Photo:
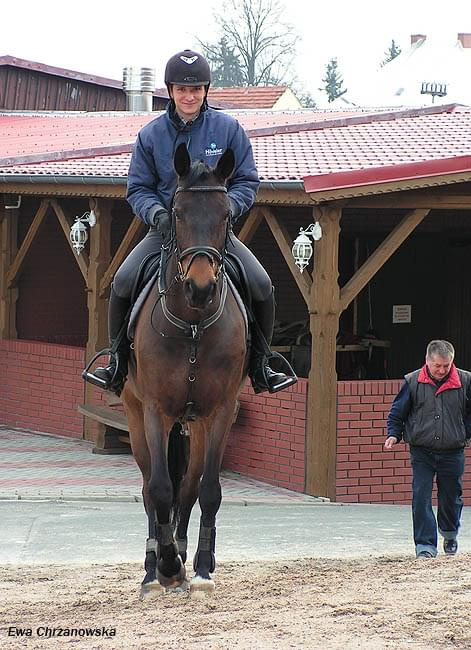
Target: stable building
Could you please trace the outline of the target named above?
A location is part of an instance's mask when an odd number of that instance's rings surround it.
[[[467,333],[470,289],[465,270],[471,242],[471,109],[456,104],[391,112],[231,111],[249,133],[262,182],[256,203],[239,228],[238,236],[252,248],[272,277],[277,293],[277,347],[291,359],[301,378],[295,387],[274,395],[254,395],[247,383],[226,452],[223,466],[283,487],[344,501],[406,503],[410,500],[409,471],[405,448],[393,455],[382,452],[386,414],[404,373],[421,365],[428,340],[445,337],[455,343],[458,366],[471,368],[471,347]],[[118,404],[109,404],[104,393],[82,382],[81,371],[86,361],[107,344],[107,294],[115,270],[145,231],[125,200],[126,176],[133,142],[139,129],[157,115],[153,113],[5,113],[0,114],[0,362],[4,371],[0,392],[0,424],[94,440],[97,452],[119,451],[126,426]],[[301,227],[314,254],[301,274],[291,249]],[[79,256],[70,239],[71,228],[78,217],[87,231],[87,241]],[[310,237],[316,223],[323,231],[320,240]],[[471,478],[465,474],[465,496],[471,488]],[[91,210],[97,225],[89,227]]]

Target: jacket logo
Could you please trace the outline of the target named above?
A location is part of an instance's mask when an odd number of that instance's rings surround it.
[[[205,149],[205,156],[221,155],[222,153],[222,148],[218,148],[216,143],[215,142],[211,142],[209,146],[209,148]]]
[[[198,58],[198,56],[187,57],[183,55],[181,55],[180,58],[182,61],[190,65],[194,63]]]

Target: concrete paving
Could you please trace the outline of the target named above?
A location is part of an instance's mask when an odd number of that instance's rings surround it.
[[[92,454],[90,443],[4,428],[0,428],[0,564],[28,565],[53,563],[82,565],[143,561],[147,524],[142,502],[140,474],[131,456],[102,456]],[[414,555],[410,506],[338,504],[281,489],[232,473],[222,473],[223,502],[218,515],[216,553],[218,561],[278,560],[308,557],[331,558]],[[465,507],[459,540],[461,552],[471,552],[471,510]],[[189,528],[189,555],[194,553],[198,534],[199,508],[195,506]]]

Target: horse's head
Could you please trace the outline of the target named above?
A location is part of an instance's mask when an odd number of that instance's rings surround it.
[[[179,271],[188,305],[193,309],[202,310],[207,308],[215,296],[217,283],[222,266],[227,234],[230,224],[230,203],[225,185],[234,168],[234,152],[228,148],[213,169],[201,161],[192,163],[185,144],[180,144],[175,152],[174,163],[178,178],[178,182],[173,207],[173,224],[177,244]]]

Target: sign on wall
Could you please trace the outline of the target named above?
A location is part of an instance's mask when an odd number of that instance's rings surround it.
[[[393,305],[393,321],[392,319],[393,324],[406,323],[411,323],[411,305]]]
[[[393,323],[410,323],[412,320],[412,305],[393,305]]]

